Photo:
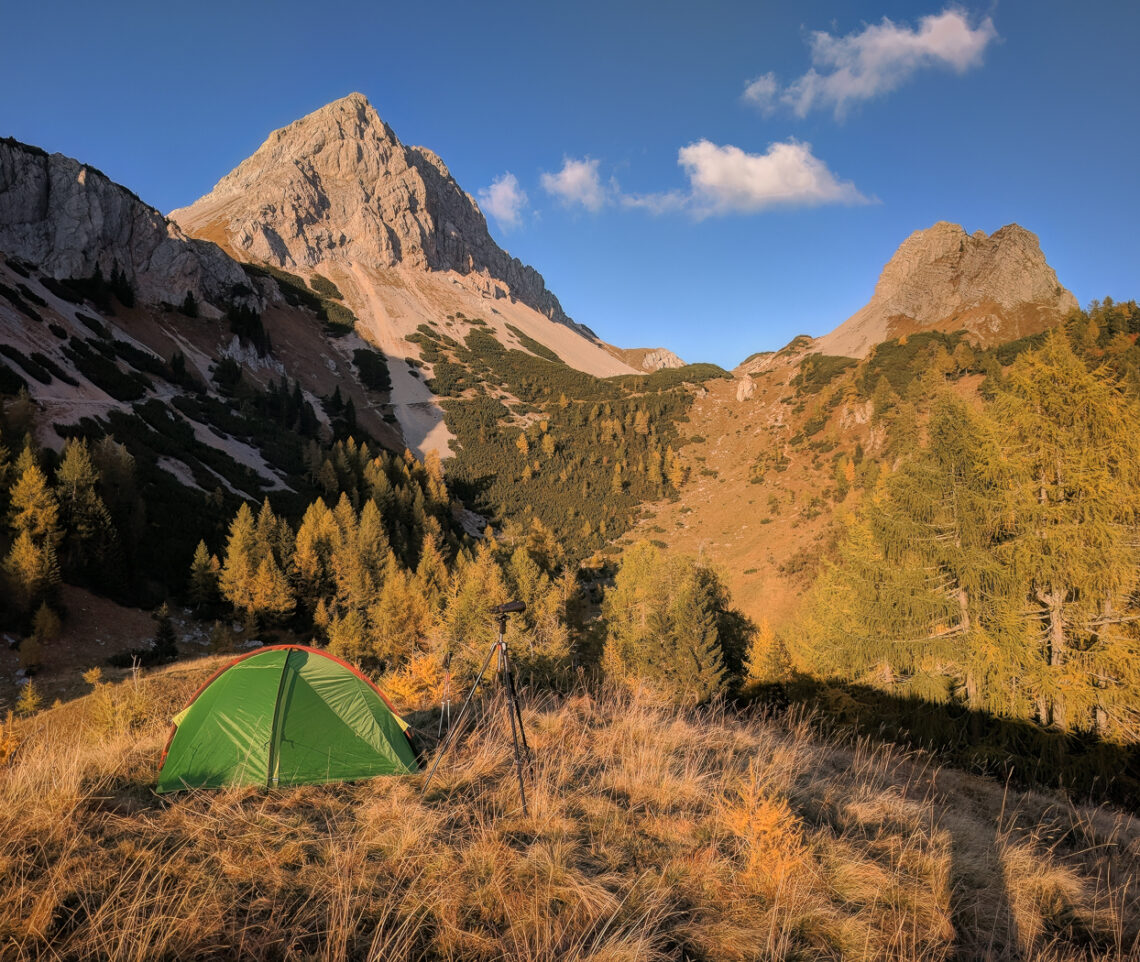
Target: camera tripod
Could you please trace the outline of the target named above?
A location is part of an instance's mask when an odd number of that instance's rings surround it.
[[[525,734],[505,636],[507,614],[525,611],[525,604],[521,602],[511,602],[490,609],[498,624],[498,635],[488,652],[456,719],[454,726],[450,727],[443,743],[430,770],[423,789],[425,795],[441,761],[454,744],[472,704],[475,693],[487,672],[493,657],[497,656],[495,671],[499,676],[500,691],[505,695],[507,712],[510,723],[513,751],[523,815],[528,815],[523,774],[524,760],[529,761],[530,751]],[[447,695],[447,712],[450,722],[450,691]],[[450,652],[447,657],[450,664]]]

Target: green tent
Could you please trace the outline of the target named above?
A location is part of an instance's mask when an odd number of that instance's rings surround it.
[[[396,714],[382,692],[354,668],[322,651],[299,646],[276,646],[259,649],[230,662],[210,678],[176,717],[160,764],[157,791],[161,793],[186,789],[246,785],[272,786],[321,783],[415,772],[418,767],[405,724]]]

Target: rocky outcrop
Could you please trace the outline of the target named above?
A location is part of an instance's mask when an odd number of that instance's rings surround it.
[[[885,267],[869,303],[840,326],[817,341],[816,349],[828,354],[862,357],[877,343],[918,330],[968,330],[979,343],[987,344],[1035,333],[1061,321],[1079,305],[1073,295],[1062,286],[1044,258],[1037,236],[1013,223],[988,236],[982,230],[970,235],[959,225],[941,222],[928,229],[915,232],[902,244]]]
[[[503,251],[490,237],[484,216],[473,199],[460,188],[439,156],[424,148],[404,146],[363,95],[352,94],[272,133],[255,153],[217,183],[211,194],[169,215],[189,233],[214,241],[241,259],[262,261],[284,268],[315,268],[331,260],[383,270],[399,266],[426,271],[454,271],[466,275],[483,275],[486,295],[512,297],[553,320],[568,325],[593,340],[594,336],[568,318],[538,272]]]
[[[675,353],[663,348],[621,348],[606,344],[606,349],[611,354],[635,370],[649,373],[668,368],[678,368],[686,366],[686,362]]]
[[[737,381],[736,394],[736,401],[743,402],[751,399],[755,393],[755,383],[751,377],[746,375]]]
[[[186,237],[178,226],[98,170],[60,154],[51,154],[6,138],[0,141],[0,251],[35,265],[43,273],[57,278],[90,277],[98,267],[107,278],[116,266],[125,273],[143,303],[181,303],[189,291],[206,311],[206,304],[224,305],[249,293],[248,280],[242,268],[215,245]]]
[[[652,372],[668,368],[677,368],[685,366],[685,362],[673,352],[663,348],[647,350],[641,360],[640,366],[643,371]]]

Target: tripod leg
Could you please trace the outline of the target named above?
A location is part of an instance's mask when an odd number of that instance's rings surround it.
[[[531,753],[526,738],[521,716],[521,711],[515,686],[509,656],[504,645],[503,657],[505,668],[505,675],[508,698],[516,719],[523,749],[529,762]]]
[[[493,645],[485,659],[466,699],[457,717],[455,725],[450,730],[430,770],[423,789],[423,794],[426,794],[439,763],[453,744],[472,703],[474,695],[486,671],[497,646]]]
[[[442,739],[444,728],[444,721],[446,716],[448,733],[450,730],[450,674],[445,678],[439,723],[437,734],[437,739]]]
[[[522,767],[523,757],[519,741],[519,733],[521,729],[521,716],[518,717],[518,724],[516,728],[517,703],[515,702],[505,646],[500,643],[499,668],[500,676],[507,699],[507,711],[510,721],[514,758],[519,785],[521,805],[524,817],[528,816]]]

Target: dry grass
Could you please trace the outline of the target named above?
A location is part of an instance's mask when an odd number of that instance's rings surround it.
[[[797,720],[738,720],[718,713],[687,715],[613,695],[534,699],[523,713],[535,756],[528,778],[530,817],[521,816],[506,732],[488,719],[445,760],[427,798],[420,797],[423,777],[379,779],[355,785],[185,794],[160,799],[151,792],[167,719],[217,661],[210,660],[145,679],[101,688],[90,697],[14,724],[20,745],[0,771],[0,955],[1,959],[216,959],[376,960],[921,959],[969,958],[1120,959],[1140,957],[1140,825],[1111,810],[1074,808],[1052,796],[1014,793],[959,773],[931,771],[911,756],[861,743],[852,749],[821,743]]]

